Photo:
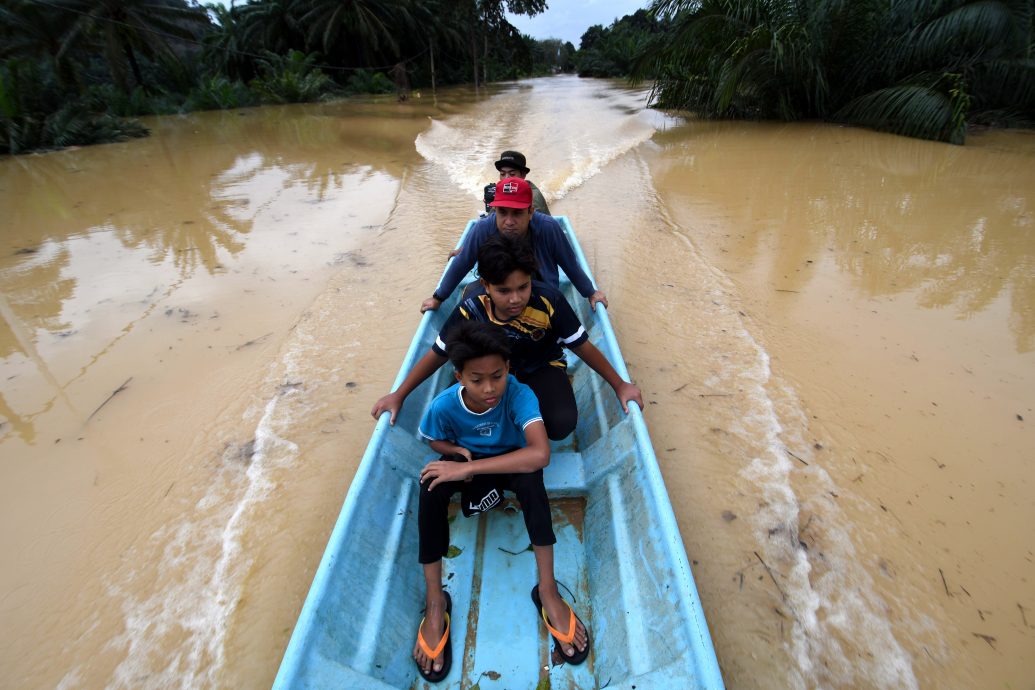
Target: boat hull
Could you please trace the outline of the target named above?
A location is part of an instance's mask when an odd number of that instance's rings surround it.
[[[274,688],[361,688],[365,690],[412,688],[674,688],[722,688],[723,683],[687,558],[644,421],[638,408],[625,415],[608,385],[582,362],[569,354],[569,368],[581,418],[574,434],[554,446],[544,477],[550,495],[556,535],[555,573],[564,593],[592,633],[592,654],[583,666],[553,665],[552,643],[529,597],[537,573],[518,505],[513,502],[477,518],[451,517],[451,557],[444,560],[445,585],[453,599],[453,667],[445,680],[432,686],[419,677],[411,656],[424,598],[423,573],[417,561],[417,498],[419,469],[435,455],[417,434],[417,426],[432,397],[452,382],[448,364],[410,395],[394,426],[388,426],[386,413],[378,422],[348,494],[275,680]],[[565,279],[561,286],[586,327],[591,339],[623,377],[629,377],[605,309],[591,310]],[[460,290],[436,312],[426,313],[404,360],[395,386],[430,346],[457,299]],[[592,275],[566,217],[558,217],[588,275]]]

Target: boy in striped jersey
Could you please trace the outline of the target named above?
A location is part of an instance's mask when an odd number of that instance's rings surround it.
[[[622,379],[603,355],[588,339],[586,332],[571,306],[557,289],[533,279],[536,267],[534,254],[526,242],[499,234],[487,239],[479,248],[478,265],[481,287],[461,302],[447,320],[441,332],[448,333],[459,321],[468,320],[493,323],[504,327],[511,345],[511,371],[519,381],[529,386],[537,396],[549,439],[559,440],[568,436],[576,426],[578,414],[574,393],[567,378],[564,348],[570,349],[612,386],[624,410],[628,413],[628,402],[633,401],[643,407],[641,391],[635,385]],[[383,411],[390,411],[392,424],[407,395],[445,363],[448,355],[445,342],[440,335],[431,349],[414,367],[397,390],[379,399],[371,412],[376,420]]]

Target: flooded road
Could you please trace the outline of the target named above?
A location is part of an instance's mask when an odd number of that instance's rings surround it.
[[[497,86],[487,92],[445,91],[402,105],[378,100],[153,118],[149,139],[0,161],[0,452],[0,614],[3,687],[262,687],[270,685],[345,492],[373,426],[367,411],[391,383],[444,263],[504,148],[522,149],[554,213],[570,216],[610,307],[629,368],[648,400],[647,420],[729,687],[1031,687],[1035,633],[1033,454],[1035,444],[1035,136],[1023,132],[974,134],[965,149],[834,126],[699,122],[642,109],[645,92],[604,81],[559,77]]]

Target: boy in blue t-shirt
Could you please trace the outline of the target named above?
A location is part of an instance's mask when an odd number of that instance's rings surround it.
[[[539,583],[532,591],[532,597],[568,663],[579,664],[587,657],[591,640],[583,624],[559,594],[553,571],[553,546],[556,542],[542,471],[550,459],[549,441],[534,393],[509,374],[510,349],[506,333],[497,325],[463,320],[447,336],[449,356],[458,382],[435,397],[420,424],[419,432],[442,457],[422,468],[418,515],[419,555],[426,581],[426,615],[419,628],[413,656],[424,679],[436,683],[448,675],[451,662],[450,623],[451,600],[442,587],[442,560],[449,547],[448,503],[459,490],[465,516],[488,510],[500,503],[503,490],[513,491],[519,500],[537,565]],[[549,621],[560,621],[556,629]]]

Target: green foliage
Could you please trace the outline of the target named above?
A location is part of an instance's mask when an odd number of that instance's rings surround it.
[[[394,83],[383,72],[375,72],[364,69],[357,69],[349,78],[346,85],[346,92],[354,94],[383,94],[392,93],[395,89]]]
[[[137,87],[148,89],[152,86],[144,77],[141,67],[141,60],[177,62],[186,45],[191,45],[209,22],[207,16],[199,8],[190,6],[183,0],[60,0],[59,11],[63,10],[76,18],[62,37],[61,56],[76,50],[97,52],[102,55],[107,63],[112,81],[123,93],[129,94],[132,88],[128,75],[131,71]]]
[[[537,40],[527,36],[522,36],[523,41],[528,45],[532,63],[530,73],[534,75],[544,75],[562,72],[572,72],[575,68],[575,58],[576,50],[570,42],[563,42],[558,39]]]
[[[547,0],[239,0],[229,7],[217,2],[203,7],[192,0],[4,0],[0,4],[0,60],[9,60],[0,71],[0,102],[5,152],[138,135],[144,130],[119,118],[199,109],[240,107],[259,103],[283,103],[325,99],[339,93],[391,93],[396,89],[386,70],[402,64],[413,87],[520,77],[573,69],[574,46],[553,41],[538,42],[524,37],[507,21],[507,12],[532,16],[546,10]]]
[[[348,46],[353,58],[370,58],[386,54],[398,55],[399,51],[399,34],[416,27],[411,9],[419,6],[404,0],[352,0],[345,2],[338,0],[311,0],[299,14],[298,27],[304,27],[307,45],[318,48],[330,56]]]
[[[688,109],[709,118],[823,119],[855,124],[909,136],[963,144],[968,123],[995,121],[1022,124],[1035,120],[1035,65],[1032,61],[1034,0],[991,1],[987,0],[777,0],[655,0],[653,15],[671,23],[670,41],[652,44],[640,53],[633,72],[642,76],[655,75],[654,96],[658,105]]]
[[[171,114],[180,112],[179,99],[164,93],[150,93],[139,87],[133,89],[127,94],[111,84],[103,84],[88,87],[80,98],[91,111],[103,112],[120,117],[133,117],[146,115]]]
[[[17,154],[35,150],[120,141],[132,137],[147,136],[148,130],[135,120],[128,120],[91,108],[90,98],[77,98],[58,106],[61,96],[53,81],[47,78],[44,70],[37,64],[14,60],[10,60],[0,65],[0,154]]]
[[[333,94],[338,88],[331,78],[315,67],[316,54],[307,55],[293,49],[283,56],[268,52],[259,64],[261,75],[250,83],[250,87],[263,103],[273,103],[278,104],[316,101]]]
[[[83,110],[81,103],[71,103],[55,113],[48,115],[44,121],[43,140],[49,145],[60,147],[114,142],[136,137],[143,137],[149,135],[149,130],[136,120],[120,118],[107,113],[93,113]]]
[[[243,82],[236,80],[232,81],[225,76],[217,75],[203,80],[187,97],[185,108],[190,111],[201,110],[214,110],[231,109],[250,106],[256,104],[257,100],[256,96]]]
[[[646,52],[655,44],[663,41],[666,28],[664,23],[646,11],[641,9],[632,15],[627,15],[615,21],[607,28],[600,25],[591,26],[581,37],[581,46],[576,58],[577,69],[580,76],[599,77],[617,77],[630,75],[637,57]]]

